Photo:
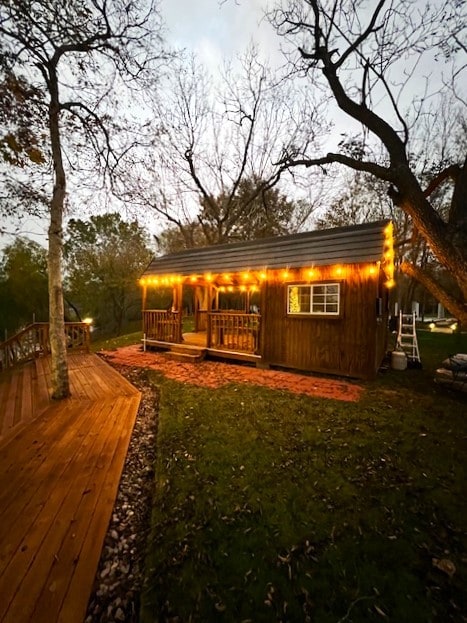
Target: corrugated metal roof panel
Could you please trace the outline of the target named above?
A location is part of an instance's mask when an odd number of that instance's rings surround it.
[[[288,236],[255,240],[236,243],[197,248],[154,258],[144,273],[145,276],[150,275],[175,274],[184,275],[207,272],[237,272],[247,270],[294,268],[309,266],[319,266],[337,264],[373,262],[381,260],[383,255],[384,229],[390,221],[381,221],[374,223],[295,234]]]

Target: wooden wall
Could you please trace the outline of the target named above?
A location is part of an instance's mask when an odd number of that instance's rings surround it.
[[[382,315],[377,314],[377,297],[388,299],[379,274],[369,275],[368,266],[350,265],[343,267],[342,275],[336,276],[336,267],[320,267],[318,279],[313,278],[313,283],[324,281],[341,282],[341,314],[339,318],[319,318],[307,316],[287,316],[287,285],[294,283],[310,283],[300,279],[303,275],[298,271],[289,275],[286,282],[277,280],[264,285],[261,309],[263,321],[262,332],[262,356],[265,363],[305,370],[331,373],[360,378],[374,378],[386,350],[387,300],[383,300],[381,305]]]

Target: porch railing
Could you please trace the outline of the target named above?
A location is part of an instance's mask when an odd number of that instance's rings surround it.
[[[208,314],[208,337],[207,344],[209,348],[254,354],[259,353],[260,341],[260,334],[261,316],[258,314],[251,314],[231,312],[212,312]]]
[[[156,310],[143,310],[143,332],[146,340],[154,340],[173,343],[180,343],[182,340],[182,320],[181,315],[178,311]]]
[[[34,323],[26,327],[21,331],[0,344],[0,370],[13,367],[15,365],[50,353],[49,323]],[[69,349],[76,350],[89,351],[90,341],[90,329],[88,324],[84,323],[65,323],[65,329],[67,345]]]

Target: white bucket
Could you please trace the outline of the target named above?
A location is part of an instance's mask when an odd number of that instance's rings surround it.
[[[407,367],[407,359],[406,354],[402,351],[393,351],[391,354],[391,365],[392,369],[397,370],[405,370]]]

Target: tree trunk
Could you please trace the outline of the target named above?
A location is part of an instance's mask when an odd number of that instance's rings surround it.
[[[436,213],[430,204],[424,197],[422,192],[414,175],[406,169],[398,186],[401,196],[398,206],[411,216],[414,225],[426,241],[440,263],[451,272],[461,290],[463,301],[457,301],[456,310],[463,309],[463,315],[467,315],[467,308],[465,304],[467,300],[467,261],[464,252],[456,246],[447,226]],[[429,290],[437,297],[442,289],[437,283],[435,292],[431,284],[433,280],[429,280],[430,284]],[[452,307],[448,307],[454,315],[459,315]],[[418,270],[416,279],[420,281],[419,276],[422,272]],[[447,297],[452,301],[452,297]]]
[[[343,111],[374,133],[385,146],[390,157],[390,167],[386,171],[375,167],[372,172],[368,164],[352,158],[346,158],[348,165],[358,170],[366,170],[386,181],[391,181],[397,188],[389,193],[395,204],[411,217],[412,223],[425,240],[440,263],[451,272],[461,291],[461,300],[456,300],[446,292],[431,278],[422,279],[424,273],[418,269],[407,273],[416,278],[439,300],[450,302],[446,306],[464,325],[467,314],[467,259],[463,243],[459,244],[455,237],[427,199],[415,175],[411,170],[404,143],[393,127],[363,104],[354,102],[346,92],[337,75],[337,65],[331,62],[331,55],[324,47],[324,51],[314,50],[323,63],[322,71],[328,82],[337,104]],[[467,203],[463,194],[467,186],[467,159],[460,171],[454,192],[451,218],[458,225],[465,225],[464,221]],[[314,0],[312,4],[318,12],[318,5]]]
[[[407,275],[412,277],[418,281],[447,309],[456,317],[462,328],[467,327],[467,307],[451,296],[431,278],[429,274],[409,262],[403,262],[400,267],[402,272]]]
[[[53,193],[50,208],[50,224],[48,232],[48,260],[50,336],[52,371],[52,399],[63,399],[70,395],[65,328],[62,273],[63,239],[63,209],[66,191],[66,178],[63,164],[60,140],[58,88],[58,82],[55,73],[50,78],[51,101],[49,108],[49,124],[54,171],[54,182]]]

